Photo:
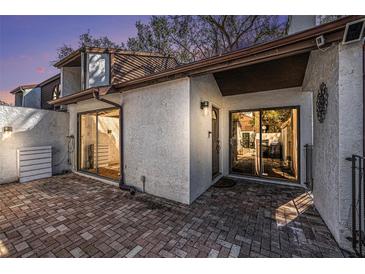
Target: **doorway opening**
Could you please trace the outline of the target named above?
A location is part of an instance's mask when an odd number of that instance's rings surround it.
[[[299,163],[299,107],[284,107],[277,108],[235,111],[230,112],[230,172],[243,175],[261,177],[297,182],[299,181],[299,173],[298,169]]]
[[[108,109],[89,112],[79,114],[78,127],[79,136],[78,149],[78,170],[93,174],[113,180],[117,181],[121,178],[120,165],[120,128],[119,124],[120,110],[116,108]]]

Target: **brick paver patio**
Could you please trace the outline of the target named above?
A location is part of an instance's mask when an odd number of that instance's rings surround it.
[[[311,198],[299,188],[240,182],[231,188],[211,188],[190,206],[180,204],[146,194],[138,193],[134,196],[115,187],[97,181],[72,174],[67,174],[25,184],[16,183],[0,186],[0,257],[342,257],[341,252],[325,224],[311,204]]]

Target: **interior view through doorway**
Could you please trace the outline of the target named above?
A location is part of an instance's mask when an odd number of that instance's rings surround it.
[[[298,177],[299,155],[298,151],[299,143],[299,116],[298,114],[299,110],[296,106],[279,108],[237,111],[230,112],[230,146],[231,172],[242,175],[262,177],[285,180],[292,182],[298,182]]]
[[[78,162],[79,166],[78,167],[79,170],[94,174],[114,180],[120,180],[120,142],[119,109],[108,109],[79,114],[79,140],[78,153],[79,157]]]

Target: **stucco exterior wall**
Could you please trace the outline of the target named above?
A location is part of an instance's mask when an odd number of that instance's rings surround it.
[[[339,241],[340,245],[346,248],[350,248],[350,242],[345,238],[351,235],[351,163],[345,159],[353,154],[363,155],[363,64],[363,44],[359,42],[351,44],[339,46],[339,77],[338,81],[339,91],[339,178],[339,226],[340,236]]]
[[[64,96],[72,94],[78,91],[80,91],[81,87],[81,68],[79,67],[62,67],[61,70],[61,96]]]
[[[191,78],[190,91],[190,203],[198,197],[212,185],[212,138],[209,134],[212,130],[212,105],[221,111],[223,106],[223,98],[212,74]],[[201,101],[209,101],[209,110],[207,111],[201,110],[200,105]],[[220,169],[222,173],[222,161],[220,161]],[[222,136],[221,129],[219,135]]]
[[[69,117],[67,113],[58,112],[20,107],[0,106],[0,184],[17,181],[16,150],[21,147],[44,146],[52,146],[52,172],[56,174],[69,169],[67,161],[67,141],[66,137],[69,131],[68,125],[69,121]],[[11,126],[13,130],[12,134],[8,136],[2,132],[4,126]]]
[[[123,153],[125,183],[143,190],[143,184],[140,177],[145,175],[145,191],[150,194],[189,204],[189,183],[190,179],[189,166],[190,157],[189,148],[189,108],[189,78],[180,79],[129,91],[125,93],[108,95],[103,98],[123,104],[123,127],[122,131],[123,137],[124,155]],[[68,110],[70,114],[70,134],[74,135],[77,142],[77,113],[92,110],[113,107],[110,105],[91,99],[77,104],[69,105]],[[75,151],[73,168],[76,169],[76,151]]]
[[[314,115],[313,124],[313,186],[314,201],[317,209],[334,235],[338,240],[338,235],[336,226],[338,218],[339,207],[338,203],[334,199],[338,200],[339,162],[339,129],[338,120],[339,116],[338,89],[338,46],[333,46],[324,52],[319,50],[312,51],[308,63],[303,84],[303,91],[313,92],[313,111]],[[316,100],[319,88],[322,82],[326,83],[328,90],[328,105],[326,117],[323,123],[319,123],[316,112]]]
[[[337,241],[342,248],[349,248],[350,243],[345,237],[350,235],[351,221],[351,163],[345,160],[353,154],[362,154],[363,131],[362,76],[363,71],[362,64],[362,42],[346,45],[335,45],[323,52],[318,50],[311,53],[302,90],[313,92],[313,100],[314,106],[317,97],[319,86],[323,82],[327,85],[329,94],[326,118],[322,124],[318,122],[315,107],[313,111],[315,116],[313,125],[314,131],[313,171],[314,183],[313,195],[316,207]]]
[[[212,127],[211,112],[212,105],[219,109],[220,117],[220,126],[219,139],[221,144],[220,157],[220,171],[222,175],[229,175],[229,111],[238,110],[290,106],[300,106],[300,173],[301,183],[303,184],[305,180],[305,163],[304,144],[312,144],[312,92],[302,92],[301,87],[245,94],[222,97],[213,75],[205,75],[191,78],[190,105],[190,187],[191,203],[195,199],[213,184],[212,177],[212,141],[208,134]],[[200,108],[200,101],[210,101],[209,110],[206,115]]]
[[[248,110],[252,109],[276,107],[299,106],[300,116],[300,121],[299,125],[300,129],[300,142],[299,146],[300,152],[300,159],[299,163],[300,169],[300,181],[303,185],[305,181],[305,160],[304,145],[312,143],[312,94],[309,92],[302,92],[301,86],[300,87],[292,88],[268,91],[229,96],[224,97],[223,103],[224,107],[223,118],[223,132],[222,149],[224,153],[223,156],[223,174],[229,174],[229,111],[240,110]]]

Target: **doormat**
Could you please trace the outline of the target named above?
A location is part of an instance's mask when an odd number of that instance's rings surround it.
[[[232,187],[237,183],[234,180],[226,177],[222,177],[221,179],[217,181],[214,185],[214,187],[219,188],[227,188]]]

